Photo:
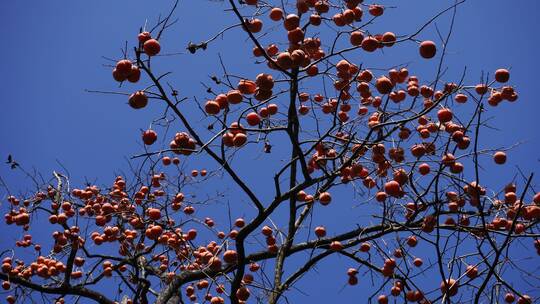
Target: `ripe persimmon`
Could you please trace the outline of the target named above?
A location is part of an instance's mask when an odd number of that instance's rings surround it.
[[[145,145],[152,145],[157,139],[157,133],[153,130],[149,130],[151,129],[144,131],[142,135],[142,139]]]
[[[223,255],[223,259],[226,263],[231,264],[232,264],[236,263],[238,256],[237,252],[234,250],[226,250]]]
[[[502,151],[499,151],[495,153],[494,152],[493,159],[496,164],[503,164],[505,163],[507,158],[506,153]]]
[[[252,33],[257,33],[261,31],[262,30],[263,24],[261,20],[256,18],[255,19],[249,20],[246,25],[247,30]]]
[[[342,242],[336,241],[332,241],[330,245],[330,249],[334,251],[339,251],[343,249],[345,247],[340,243]]]
[[[331,197],[330,193],[326,192],[322,192],[319,197],[319,202],[320,200],[321,205],[328,205],[331,201]]]
[[[394,86],[392,82],[389,78],[385,76],[380,76],[376,81],[375,85],[377,89],[380,94],[387,94],[391,92]]]
[[[226,94],[227,102],[230,104],[237,104],[243,101],[243,97],[239,90],[231,90]]]
[[[451,278],[447,279],[440,284],[440,289],[442,293],[447,295],[451,297],[454,296],[458,293],[459,287],[458,282],[454,279]]]
[[[389,195],[395,197],[400,197],[402,193],[402,190],[400,184],[396,181],[393,180],[386,183],[385,182],[384,188],[385,192]]]
[[[205,107],[205,111],[210,115],[215,115],[219,114],[220,110],[220,106],[217,102],[213,100],[210,100],[206,102]]]
[[[273,8],[270,10],[269,17],[270,19],[274,21],[278,21],[282,19],[283,17],[283,10],[280,8]]]
[[[155,220],[159,220],[161,217],[161,211],[159,209],[155,208],[149,208],[147,212],[150,219]]]
[[[436,54],[437,49],[436,48],[436,44],[432,41],[428,40],[420,43],[419,50],[420,56],[426,59],[428,59],[433,58]]]
[[[260,116],[255,112],[252,112],[246,115],[246,117],[247,123],[251,126],[256,126],[260,124],[261,120]]]
[[[311,25],[315,26],[319,26],[322,22],[322,19],[320,15],[316,14],[311,14],[309,20]]]
[[[378,49],[379,43],[379,41],[373,37],[371,36],[369,36],[364,38],[361,44],[362,49],[365,51],[369,52],[373,52]]]
[[[256,83],[250,80],[249,80],[244,79],[240,80],[237,86],[238,91],[242,94],[250,95],[256,92],[257,87]],[[233,93],[236,94],[236,93],[237,92]]]
[[[115,70],[122,75],[127,78],[127,77],[131,72],[132,68],[132,64],[130,60],[126,59],[125,59],[118,61],[115,67]]]
[[[146,31],[142,31],[144,32],[139,33],[137,37],[139,42],[142,43],[143,43],[147,41],[152,38],[150,33]]]
[[[232,144],[236,147],[240,147],[244,145],[247,141],[247,137],[245,134],[241,133],[234,135],[234,136],[232,140]]]
[[[284,21],[284,26],[287,31],[293,30],[294,29],[300,26],[300,19],[298,15],[292,14],[288,14],[290,15],[287,15]]]
[[[160,52],[161,48],[159,41],[158,41],[155,39],[149,39],[144,42],[143,47],[144,52],[149,56],[154,56],[158,54]]]
[[[316,236],[320,238],[322,238],[326,236],[326,229],[324,227],[320,226],[319,226],[314,229],[314,231]]]
[[[293,61],[290,53],[288,52],[281,52],[277,57],[276,62],[279,67],[284,70],[287,70],[291,68],[293,64]]]
[[[383,15],[384,11],[384,6],[375,4],[372,4],[371,6],[370,4],[368,10],[371,15],[377,17]]]
[[[510,74],[508,70],[506,69],[497,69],[495,73],[495,79],[497,82],[504,83],[508,82],[508,81],[510,78]]]
[[[384,46],[389,47],[393,46],[395,44],[396,40],[396,35],[392,32],[387,32],[383,34],[382,38],[382,42]]]
[[[274,81],[272,75],[264,73],[260,73],[262,74],[257,75],[255,82],[258,88],[264,90],[272,90],[272,89],[274,86]]]
[[[453,117],[453,114],[451,110],[447,108],[442,108],[437,112],[437,116],[440,122],[444,123],[447,122],[451,121]]]
[[[277,113],[278,109],[278,105],[276,104],[270,104],[267,106],[268,112],[271,115],[275,115]]]
[[[143,108],[147,105],[148,101],[148,97],[146,95],[144,91],[138,91],[132,94],[131,94],[128,100],[130,106],[135,109],[139,109]]]

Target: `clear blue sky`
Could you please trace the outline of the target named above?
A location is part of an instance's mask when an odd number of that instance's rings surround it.
[[[0,12],[3,43],[0,52],[2,63],[0,81],[2,88],[0,119],[0,161],[10,154],[28,170],[34,168],[48,178],[53,170],[63,171],[58,162],[68,169],[74,183],[96,180],[98,184],[109,184],[119,172],[128,170],[126,158],[143,151],[139,130],[147,128],[153,118],[158,116],[163,108],[153,104],[140,112],[129,109],[123,96],[86,93],[84,89],[131,92],[140,86],[131,84],[119,89],[111,77],[110,62],[102,57],[119,58],[126,39],[133,45],[139,29],[145,22],[154,23],[158,15],[168,12],[172,1],[115,0],[71,1],[25,1],[4,1]],[[509,146],[517,142],[525,142],[510,152],[506,167],[486,167],[492,171],[483,178],[497,188],[511,180],[518,167],[526,174],[540,171],[540,137],[538,85],[540,34],[540,1],[468,0],[458,11],[456,27],[448,49],[448,80],[456,80],[463,68],[467,66],[469,83],[477,83],[482,72],[492,73],[497,67],[511,68],[511,82],[518,90],[520,99],[513,105],[504,104],[495,109],[489,109],[488,116],[495,116],[490,124],[500,130],[487,130],[481,141],[483,146],[498,147]],[[161,72],[174,71],[170,79],[183,96],[205,100],[206,96],[200,81],[208,82],[208,75],[222,74],[217,55],[219,50],[233,73],[253,77],[261,71],[251,54],[251,46],[242,30],[236,29],[210,45],[207,51],[191,55],[184,49],[189,41],[197,42],[207,39],[224,27],[237,22],[231,12],[224,12],[227,2],[199,0],[182,0],[176,15],[180,20],[162,39],[162,52],[183,54],[158,59],[155,68]],[[399,2],[375,28],[403,34],[410,33],[432,15],[454,1],[411,0]],[[335,299],[352,299],[361,286],[342,289],[347,262],[341,260],[323,264],[319,269],[319,274],[333,280],[324,285],[312,275],[302,281],[303,290],[314,296],[319,296],[316,301]],[[396,63],[411,62],[411,68],[430,77],[434,63],[427,67],[416,55],[417,49],[411,45],[404,45],[388,51],[385,57],[377,55],[361,57],[363,61],[375,66],[381,57]],[[31,181],[11,172],[7,166],[1,165],[0,174],[15,192],[32,188]],[[242,162],[235,162],[237,167],[246,179],[256,178],[258,174]],[[253,182],[253,186],[263,190],[272,186],[261,179]],[[202,169],[202,161],[194,160],[187,165],[188,169]],[[420,38],[437,40],[432,27]],[[339,209],[329,209],[327,216],[341,217]],[[437,23],[444,32],[448,26],[447,17]],[[306,299],[299,293],[293,293],[293,299]],[[394,5],[396,1],[378,1],[383,4]],[[336,265],[342,267],[335,271],[330,270]],[[252,162],[262,161],[253,157]],[[211,171],[215,166],[207,165]],[[2,238],[2,249],[6,239]]]

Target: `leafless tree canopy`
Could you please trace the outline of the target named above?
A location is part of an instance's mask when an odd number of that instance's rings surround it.
[[[202,97],[182,96],[182,87],[174,85],[174,73],[154,64],[174,54],[178,46],[165,45],[160,39],[183,21],[175,18],[178,2],[153,25],[142,27],[138,36],[130,37],[124,52],[112,65],[114,79],[122,84],[118,90],[91,91],[92,94],[118,94],[119,103],[128,100],[126,111],[148,107],[164,108],[163,116],[147,118],[152,126],[141,135],[146,150],[130,159],[132,171],[117,177],[112,184],[72,185],[62,167],[48,180],[26,171],[10,157],[8,166],[31,177],[37,190],[24,196],[9,192],[10,187],[1,182],[9,203],[3,205],[6,225],[20,226],[22,236],[14,245],[3,242],[1,277],[8,303],[162,303],[290,303],[289,294],[307,292],[301,282],[324,261],[338,257],[351,265],[349,269],[337,269],[347,289],[361,283],[357,303],[398,303],[533,303],[538,297],[540,193],[535,193],[533,173],[521,172],[502,189],[492,189],[481,180],[486,168],[504,164],[510,147],[503,149],[483,148],[481,135],[487,126],[486,115],[494,106],[510,107],[519,97],[510,83],[510,72],[503,68],[483,76],[480,83],[465,83],[466,74],[479,72],[463,70],[461,79],[446,80],[445,49],[452,36],[455,16],[464,1],[452,2],[412,33],[373,32],[372,25],[383,24],[386,10],[400,9],[353,0],[300,0],[296,1],[226,0],[224,15],[234,16],[237,22],[186,46],[186,56],[200,56],[232,35],[244,35],[256,61],[250,75],[236,75],[231,69],[235,63],[219,56],[217,68],[203,82]],[[369,54],[397,47],[417,49],[415,60],[434,68],[435,78],[425,80],[406,64],[391,67],[369,62]],[[327,227],[318,219],[332,207],[359,213],[357,220]],[[46,226],[53,232],[47,243],[32,239],[31,230]],[[201,157],[214,169],[189,171],[186,162]],[[449,22],[437,24],[438,36],[426,41],[425,31],[442,18]],[[249,180],[238,167],[261,171],[261,180]],[[141,80],[150,84],[127,94],[123,93]],[[268,156],[280,155],[282,160],[268,165]],[[231,223],[214,221],[218,215]],[[210,191],[217,184],[228,186]],[[317,280],[326,280],[322,272]]]

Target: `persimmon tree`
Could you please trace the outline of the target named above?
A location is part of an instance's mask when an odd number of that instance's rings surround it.
[[[111,67],[113,79],[121,83],[118,91],[100,92],[125,95],[126,111],[143,111],[151,106],[164,109],[161,117],[147,117],[152,127],[140,134],[145,150],[132,157],[133,173],[119,176],[110,184],[73,185],[65,174],[56,172],[32,194],[7,196],[4,224],[21,227],[21,236],[13,248],[3,245],[1,277],[8,303],[30,303],[41,300],[47,303],[212,303],[288,303],[287,294],[324,260],[340,257],[351,266],[341,270],[344,284],[363,286],[355,302],[382,303],[533,303],[536,297],[515,281],[518,276],[539,287],[538,276],[515,265],[516,250],[538,265],[540,205],[540,193],[535,193],[533,173],[509,180],[504,190],[491,188],[482,181],[487,154],[491,166],[504,165],[511,149],[486,148],[481,144],[486,114],[494,107],[520,106],[507,67],[483,75],[479,83],[466,83],[466,69],[459,79],[445,79],[445,48],[452,35],[455,15],[463,1],[456,1],[411,33],[400,33],[400,28],[377,33],[371,27],[385,24],[385,12],[391,8],[358,0],[239,1],[225,0],[228,7],[223,13],[232,15],[237,21],[208,39],[186,46],[190,56],[203,56],[219,37],[226,41],[228,35],[245,35],[245,47],[252,48],[255,59],[250,75],[237,75],[231,70],[235,64],[223,59],[199,97],[181,96],[182,88],[174,85],[174,72],[154,67],[178,46],[164,45],[160,39],[174,26],[183,26],[173,17],[178,1],[166,17],[128,38],[128,46]],[[370,61],[370,54],[390,48],[416,48],[416,60],[434,71],[435,78],[427,79],[405,64],[396,67]],[[320,218],[325,209],[362,203],[360,221],[342,223],[340,218],[326,218],[327,222],[339,222],[339,230],[327,228]],[[450,17],[445,34],[429,38],[425,31],[441,16]],[[245,179],[236,167],[239,161],[255,170],[267,170],[256,183]],[[186,164],[197,157],[214,166],[212,170],[189,170]],[[49,241],[37,242],[30,233],[36,229],[52,229]],[[282,161],[266,166],[259,166],[266,154],[282,154]],[[229,191],[197,196],[197,191],[216,188],[216,184],[227,184]],[[216,214],[229,214],[230,224],[216,221]],[[217,205],[217,201],[236,201],[233,205]]]

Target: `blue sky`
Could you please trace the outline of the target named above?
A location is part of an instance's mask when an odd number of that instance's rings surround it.
[[[132,46],[140,27],[147,22],[152,25],[160,14],[167,13],[172,1],[115,0],[73,1],[47,1],[12,1],[4,3],[0,12],[3,40],[0,55],[3,59],[1,76],[3,109],[0,113],[0,161],[10,154],[29,171],[34,169],[49,179],[53,170],[65,171],[60,164],[69,171],[74,185],[88,180],[108,185],[117,174],[130,170],[126,158],[144,151],[140,139],[140,130],[148,128],[152,120],[161,114],[163,106],[152,103],[145,110],[135,111],[128,107],[126,97],[91,93],[84,90],[133,92],[140,86],[131,84],[119,88],[112,78],[109,58],[120,59],[125,40]],[[502,67],[511,68],[511,82],[518,89],[520,99],[512,105],[504,104],[489,111],[486,117],[493,116],[489,124],[498,129],[487,130],[480,143],[486,147],[504,147],[523,142],[510,152],[507,165],[499,168],[486,163],[484,178],[493,188],[499,188],[510,181],[519,168],[526,174],[540,171],[540,148],[538,82],[535,78],[540,70],[538,57],[540,20],[538,16],[540,1],[469,0],[459,8],[455,29],[449,45],[446,65],[449,69],[445,80],[456,80],[466,66],[468,83],[475,84],[482,74]],[[207,39],[226,26],[238,22],[230,12],[224,12],[228,2],[183,0],[175,16],[180,20],[161,39],[163,53],[182,53],[157,59],[153,68],[162,72],[174,71],[168,80],[186,97],[203,101],[208,97],[201,82],[210,83],[208,75],[222,75],[217,54],[221,54],[231,73],[252,78],[263,69],[251,55],[251,44],[246,41],[246,35],[239,29],[232,30],[210,45],[208,50],[193,55],[186,52],[185,47],[190,41],[197,42]],[[404,34],[412,32],[442,8],[447,7],[452,1],[411,0],[407,1],[379,1],[383,4],[396,5],[373,29]],[[345,270],[348,265],[345,261],[335,261],[321,265],[318,275],[336,279],[325,285],[313,274],[302,282],[302,289],[318,299],[349,299],[357,293],[360,286],[341,290]],[[380,54],[357,56],[371,66],[386,66],[380,60],[396,63],[411,62],[410,67],[426,78],[433,77],[433,62],[427,64],[416,55],[417,49],[413,44],[404,44]],[[242,176],[265,195],[271,195],[271,187],[249,163],[256,163],[259,169],[272,169],[271,161],[280,161],[279,156],[260,157],[260,147],[250,149],[249,162],[239,161],[234,162]],[[2,165],[0,175],[15,193],[33,188],[30,180]],[[191,159],[186,164],[187,169],[217,169],[203,159]],[[347,217],[339,208],[325,213],[330,226]],[[438,40],[432,25],[420,38]],[[232,193],[238,190],[225,178],[222,186]],[[443,18],[437,24],[445,33],[449,18]],[[234,216],[249,216],[249,211],[237,211]],[[306,299],[299,293],[293,293],[293,299]],[[198,121],[203,129],[209,122]],[[237,200],[246,201],[240,195]],[[332,270],[338,264],[340,269]]]

